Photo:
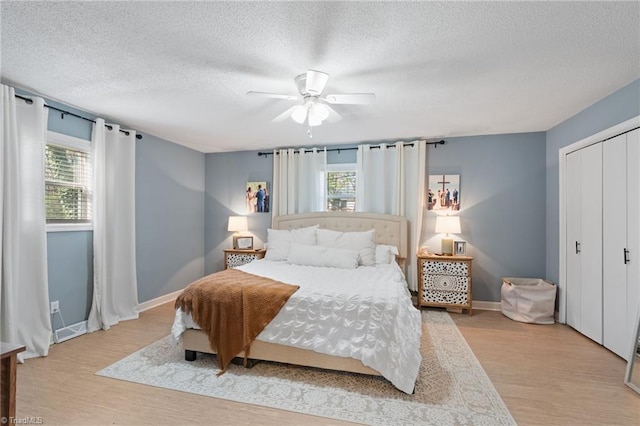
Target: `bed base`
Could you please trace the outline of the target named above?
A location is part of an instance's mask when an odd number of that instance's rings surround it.
[[[277,362],[324,369],[378,376],[382,375],[377,371],[364,365],[361,361],[351,358],[337,357],[319,353],[309,350],[255,340],[251,346],[249,358],[253,360]],[[197,352],[215,354],[211,348],[206,333],[195,329],[187,329],[182,336],[186,361],[195,361]],[[244,351],[237,356],[244,357]]]

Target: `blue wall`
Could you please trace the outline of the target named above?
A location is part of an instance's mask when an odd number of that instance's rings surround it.
[[[145,134],[141,140],[136,140],[136,243],[138,294],[138,302],[144,302],[184,288],[189,283],[203,276],[204,270],[204,179],[205,155],[191,149]],[[47,232],[48,274],[50,300],[59,300],[62,315],[67,326],[87,319],[91,307],[93,292],[93,233],[89,231]],[[48,130],[90,140],[93,123],[66,115],[63,119],[59,111],[49,110]],[[89,118],[96,118],[88,113],[47,99],[47,104]],[[54,329],[62,327],[61,319],[56,314],[53,325]],[[27,91],[15,90],[22,95],[31,95]]]
[[[206,154],[205,201],[205,273],[207,274],[224,269],[224,249],[232,247],[232,233],[227,231],[228,217],[234,215],[247,215],[249,232],[254,236],[254,247],[259,248],[263,246],[267,236],[266,230],[271,226],[271,213],[256,213],[246,214],[246,200],[245,195],[247,182],[266,181],[270,191],[272,183],[273,157],[257,156],[258,151],[247,151],[243,152]]]
[[[546,277],[555,282],[559,282],[559,175],[559,149],[634,117],[640,115],[640,79],[629,84],[547,131],[546,136],[546,166],[547,170],[546,189]]]
[[[446,144],[428,148],[428,174],[461,174],[461,196],[464,201],[460,213],[463,231],[459,238],[468,241],[469,254],[476,257],[473,268],[473,300],[500,301],[501,276],[526,276],[543,277],[545,272],[545,200],[542,191],[545,180],[545,133],[449,138]],[[272,157],[258,157],[256,151],[206,154],[206,199],[205,204],[206,226],[206,274],[223,269],[223,249],[231,247],[231,233],[226,231],[228,215],[245,215],[245,183],[251,181],[272,180]],[[266,239],[266,230],[271,224],[271,214],[254,213],[249,216],[249,227],[255,239],[255,246],[260,247]],[[422,241],[434,251],[439,252],[439,239],[434,239],[435,215],[425,212]],[[329,152],[328,163],[356,162],[356,151]],[[342,145],[346,149],[355,145]]]
[[[147,301],[181,289],[191,282],[202,277],[204,273],[204,179],[205,156],[201,153],[149,135],[145,135],[136,145],[136,248],[139,301]]]
[[[498,302],[500,298],[501,278],[507,276],[545,278],[545,198],[543,190],[545,179],[545,134],[533,133],[449,138],[445,138],[447,144],[429,148],[427,173],[432,175],[445,174],[460,174],[461,233],[454,238],[467,241],[467,254],[474,257],[472,273],[473,300]],[[440,252],[440,238],[434,234],[436,213],[427,211],[424,215],[422,241],[432,252]]]
[[[640,114],[640,79],[630,84],[546,132],[538,133],[446,138],[447,144],[428,148],[428,174],[461,174],[462,234],[457,237],[468,242],[468,254],[474,256],[473,275],[473,300],[500,301],[501,276],[535,276],[558,282],[558,149],[576,141]],[[139,301],[144,302],[180,289],[202,275],[223,269],[223,249],[231,247],[231,234],[226,229],[229,215],[245,215],[245,186],[247,181],[266,181],[272,185],[272,157],[258,157],[257,151],[205,154],[147,135],[136,145],[136,224]],[[92,297],[92,232],[87,232],[48,233],[50,295],[52,300],[59,300],[67,325],[87,319]],[[48,129],[86,139],[90,138],[91,124],[72,117],[61,118],[59,113],[50,111]],[[254,213],[249,215],[249,227],[256,247],[261,247],[266,239],[266,230],[271,224],[271,213]],[[435,251],[439,251],[439,240],[433,233],[435,218],[432,212],[425,212],[421,241]],[[355,150],[329,154],[329,163],[355,162]],[[88,117],[86,113],[53,102],[49,103]]]
[[[74,232],[47,232],[47,251],[48,273],[49,297],[51,301],[56,300],[60,301],[61,315],[67,325],[78,323],[88,318],[93,296],[93,231],[78,231]],[[60,315],[55,314],[52,325],[54,330],[63,327]]]

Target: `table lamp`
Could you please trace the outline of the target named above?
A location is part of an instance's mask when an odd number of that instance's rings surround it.
[[[438,216],[436,219],[435,233],[442,233],[446,234],[446,237],[443,237],[441,241],[441,251],[442,255],[453,255],[453,239],[448,234],[456,234],[461,232],[460,222],[460,218],[457,216]]]
[[[237,249],[237,238],[241,236],[241,232],[248,230],[248,222],[246,216],[230,216],[228,222],[228,232],[234,232],[233,239],[233,247]]]

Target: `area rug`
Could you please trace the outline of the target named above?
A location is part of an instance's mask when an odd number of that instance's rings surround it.
[[[514,425],[514,420],[450,316],[445,311],[423,311],[422,363],[414,395],[408,395],[398,390],[383,378],[264,362],[259,363],[250,369],[232,364],[224,375],[216,377],[217,367],[215,356],[199,354],[195,362],[186,362],[181,347],[173,346],[170,335],[95,373],[102,376],[223,399],[365,424],[424,425]]]

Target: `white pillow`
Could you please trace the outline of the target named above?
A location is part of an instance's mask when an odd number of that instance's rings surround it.
[[[316,229],[317,241],[317,245],[333,248],[337,248],[355,250],[359,253],[359,265],[370,266],[375,265],[375,257],[374,230],[359,232],[344,232],[322,229]]]
[[[266,260],[277,261],[282,261],[287,260],[291,246],[294,242],[299,244],[312,245],[316,245],[316,236],[315,231],[318,225],[315,226],[292,230],[284,230],[268,229],[267,245],[268,249],[264,257]]]
[[[378,244],[375,248],[375,264],[390,264],[396,261],[396,257],[399,253],[396,246]]]
[[[359,255],[357,251],[353,250],[335,248],[313,245],[304,245],[292,242],[287,261],[292,264],[325,267],[330,267],[348,269],[354,269],[358,267],[358,259]]]

